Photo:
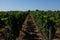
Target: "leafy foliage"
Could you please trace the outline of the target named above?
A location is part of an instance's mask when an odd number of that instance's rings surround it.
[[[1,20],[2,21],[6,24],[4,24],[5,26],[8,25],[10,26],[9,32],[10,36],[10,38],[12,34],[15,39],[16,35],[17,37],[20,29],[21,31],[22,25],[26,17],[29,13],[29,11],[34,18],[36,22],[36,23],[41,31],[42,31],[46,38],[46,35],[48,38],[49,31],[48,27],[49,29],[49,27],[47,23],[48,23],[48,20],[50,20],[55,23],[52,27],[55,26],[53,27],[57,27],[54,25],[59,24],[60,24],[60,11],[39,11],[41,10],[31,11],[29,9],[28,13],[27,11],[11,11],[3,12],[5,11],[0,12],[0,16]],[[50,24],[51,24],[51,23],[50,22]]]

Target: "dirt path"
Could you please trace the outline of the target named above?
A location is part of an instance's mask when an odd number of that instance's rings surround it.
[[[19,37],[15,40],[43,40],[43,37],[42,33],[38,30],[38,27],[35,22],[32,16],[29,14],[26,19],[22,26],[22,30],[20,32]]]

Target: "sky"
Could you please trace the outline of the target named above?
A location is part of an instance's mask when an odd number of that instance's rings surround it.
[[[60,10],[60,0],[0,0],[0,11],[4,11],[15,10],[23,11],[30,10],[37,10],[35,9],[42,10]]]

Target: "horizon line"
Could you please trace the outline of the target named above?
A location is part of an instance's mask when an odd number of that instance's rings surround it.
[[[60,10],[49,10],[51,9],[46,10],[42,10],[38,9],[32,10],[28,9],[31,11],[37,11],[35,10],[44,11],[60,11]],[[0,10],[1,11],[29,11],[27,10]]]

